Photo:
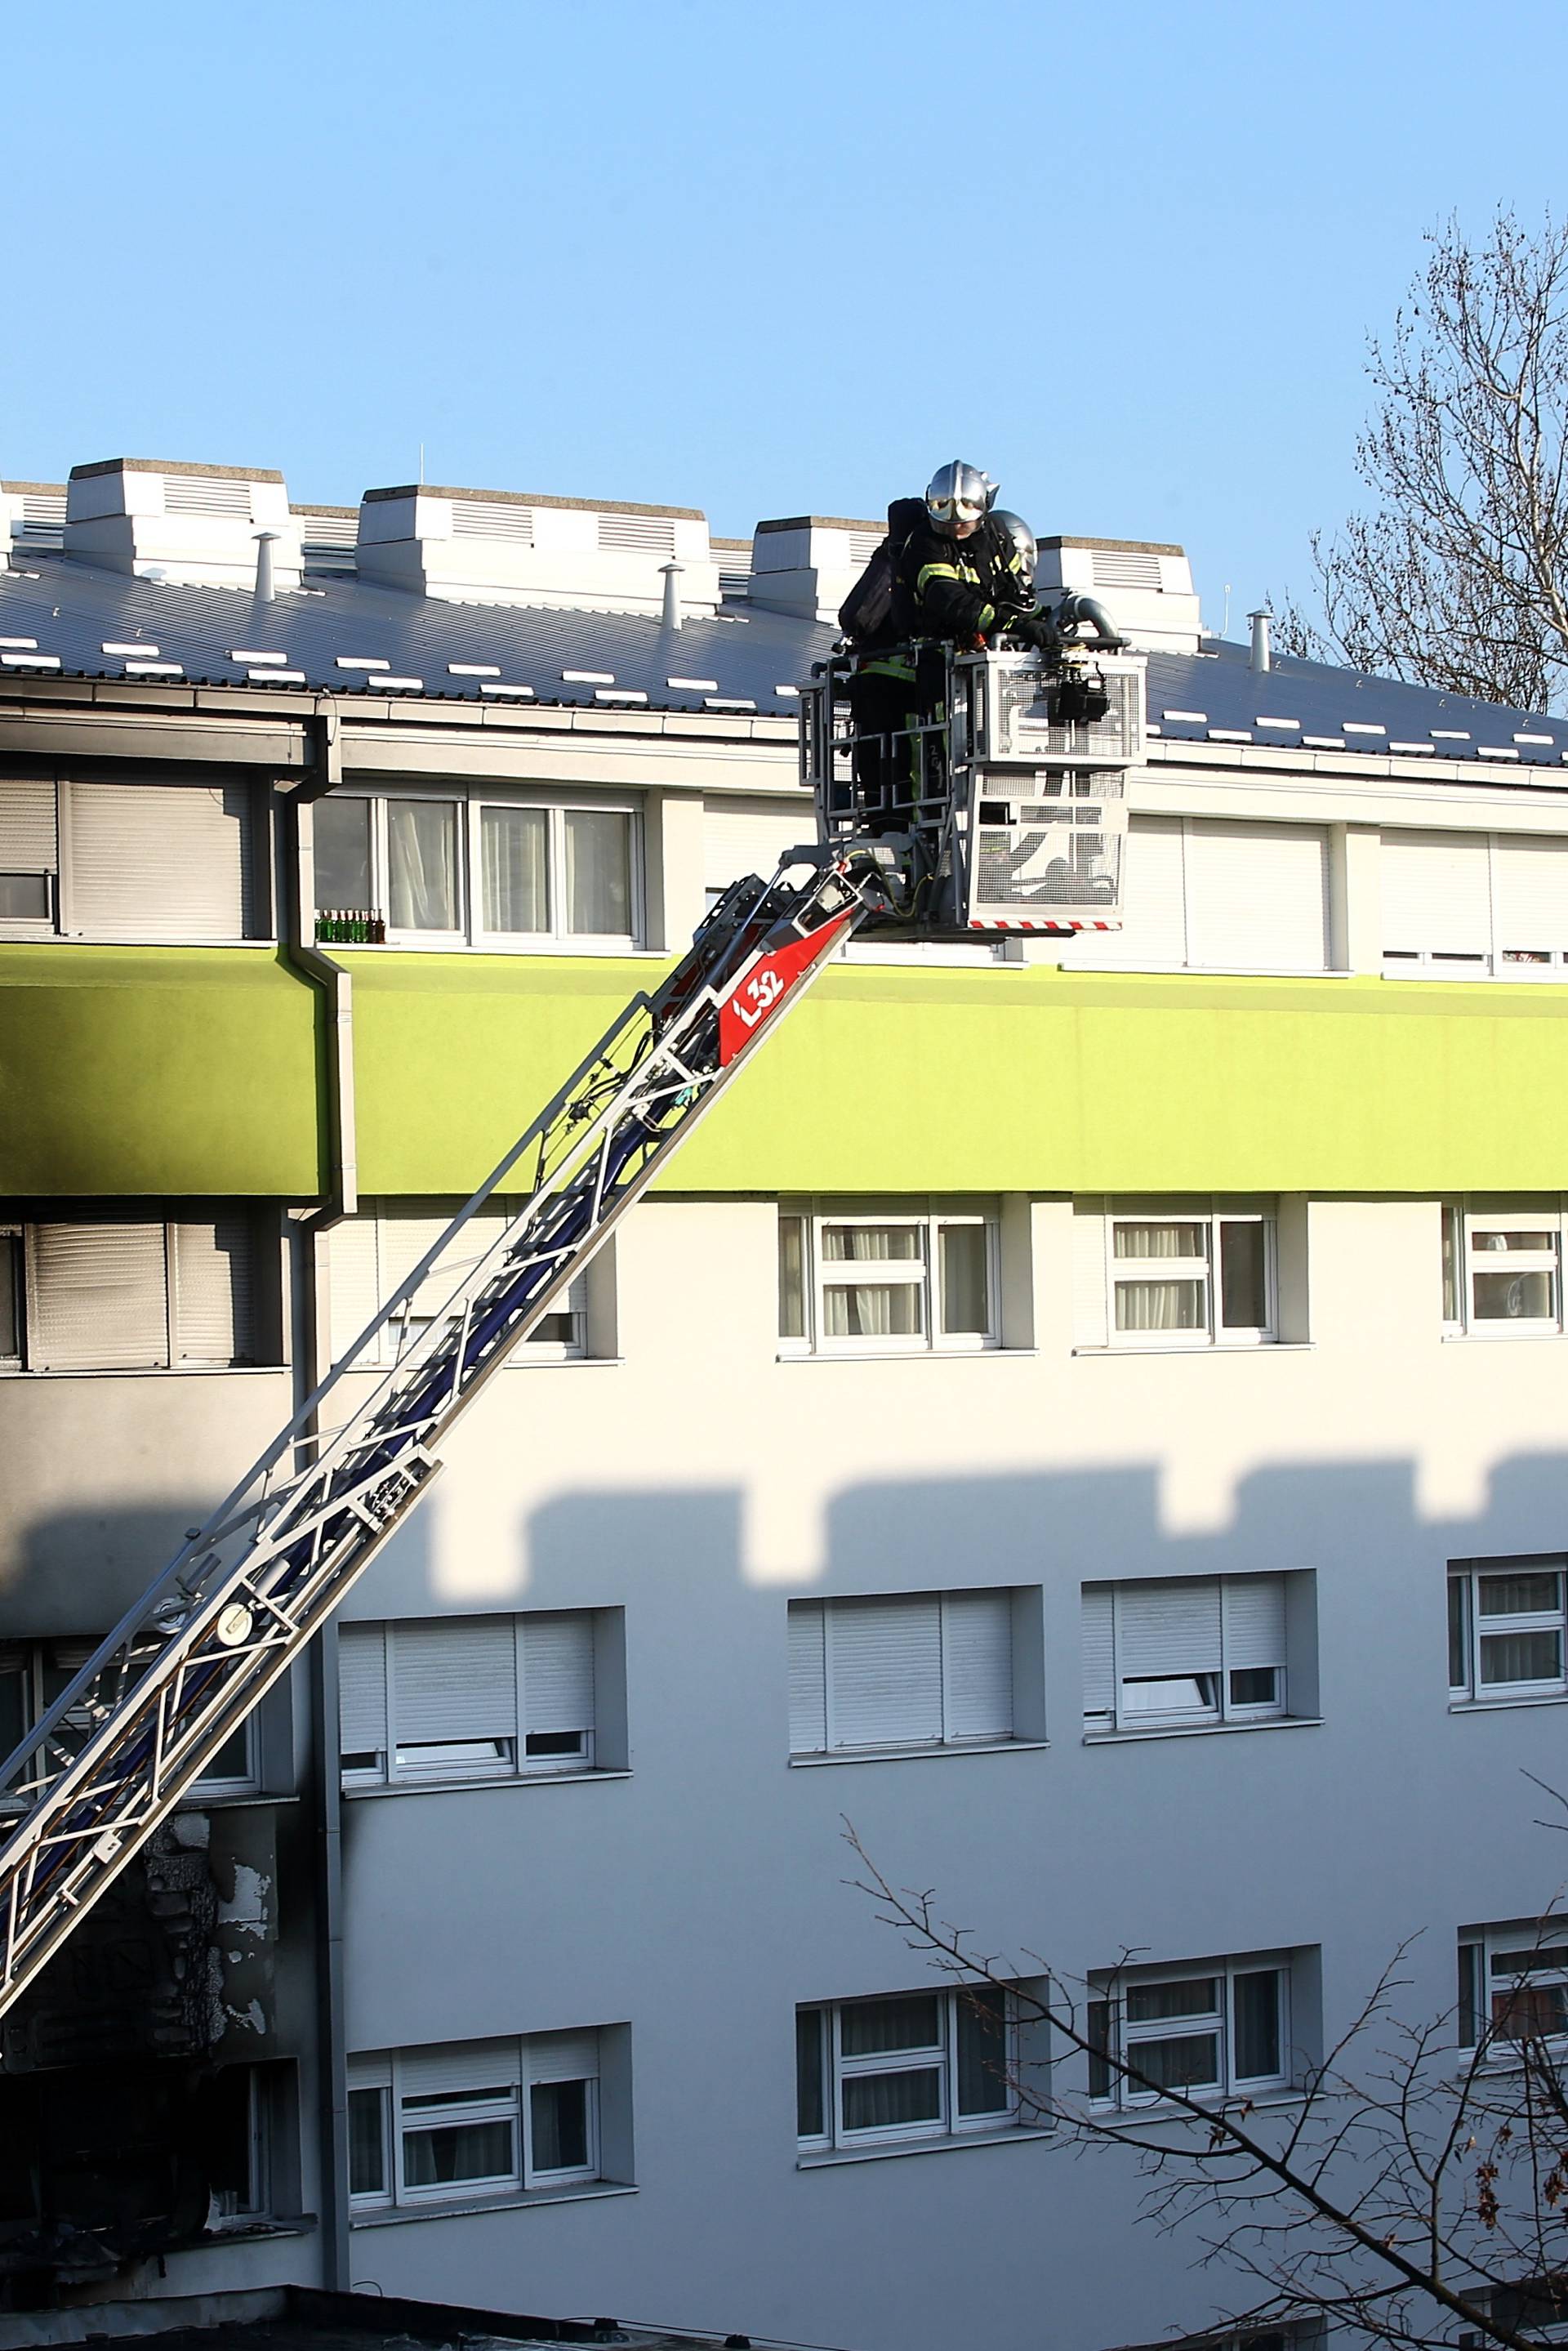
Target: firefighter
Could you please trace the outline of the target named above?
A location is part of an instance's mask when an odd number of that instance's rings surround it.
[[[1051,621],[1033,607],[1034,540],[1019,517],[993,511],[998,486],[980,468],[954,460],[935,474],[922,500],[902,499],[890,507],[888,549],[893,573],[890,606],[850,684],[850,700],[857,742],[855,768],[857,798],[875,826],[897,823],[914,800],[940,789],[945,768],[940,737],[930,733],[945,717],[940,697],[943,661],[935,649],[924,657],[910,650],[911,638],[953,643],[964,650],[979,649],[1006,634],[1039,650],[1055,639]]]

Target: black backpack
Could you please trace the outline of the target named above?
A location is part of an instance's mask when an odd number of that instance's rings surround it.
[[[899,568],[902,555],[916,529],[927,520],[924,502],[915,497],[894,500],[888,507],[887,538],[880,543],[839,611],[837,622],[845,637],[859,651],[898,643],[909,632],[901,612]]]

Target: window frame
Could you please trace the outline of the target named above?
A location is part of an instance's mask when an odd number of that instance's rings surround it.
[[[853,1359],[867,1356],[971,1355],[1001,1351],[1001,1206],[993,1197],[964,1203],[928,1196],[909,1201],[781,1198],[778,1206],[779,1270],[778,1355],[782,1358]],[[946,1229],[981,1229],[984,1236],[986,1328],[982,1333],[940,1330],[942,1242]],[[919,1292],[919,1331],[911,1332],[829,1334],[825,1303],[830,1291],[893,1285]],[[905,1259],[829,1259],[824,1241],[826,1230],[836,1227],[912,1229],[918,1236],[918,1256]],[[801,1332],[786,1333],[784,1228],[794,1225],[799,1234]]]
[[[1017,1995],[1009,1989],[1002,1991],[1004,2101],[996,2108],[966,2116],[960,2112],[960,2034],[962,2013],[975,2013],[965,1990],[928,1985],[902,1993],[886,1993],[837,2001],[800,2003],[797,2007],[797,2151],[802,2158],[852,2155],[863,2150],[895,2150],[912,2146],[960,2143],[1002,2137],[1023,2126],[1018,2083],[1021,2032]],[[845,2084],[911,2071],[932,2072],[939,2081],[939,2115],[935,2119],[854,2129],[843,2123]],[[930,2000],[938,2010],[938,2032],[935,2042],[860,2054],[844,2053],[844,2018],[847,2013],[901,2000]],[[801,2063],[798,2034],[804,2019],[818,2018],[818,2092],[824,2127],[815,2134],[800,2129]],[[982,1985],[970,1988],[981,1995],[992,1987]]]
[[[1442,1324],[1444,1337],[1494,1343],[1527,1338],[1555,1338],[1564,1332],[1564,1202],[1562,1196],[1547,1196],[1543,1205],[1532,1208],[1514,1200],[1489,1202],[1478,1195],[1442,1201]],[[1545,1272],[1551,1280],[1553,1310],[1550,1316],[1482,1316],[1476,1311],[1475,1287],[1477,1277],[1506,1271],[1523,1276]],[[1544,1250],[1488,1251],[1475,1248],[1477,1231],[1525,1232],[1543,1230],[1551,1234],[1551,1246]],[[1488,1261],[1496,1255],[1513,1261],[1501,1266]]]
[[[1449,1562],[1448,1570],[1449,1643],[1449,1687],[1450,1706],[1484,1708],[1568,1698],[1568,1552]],[[1487,1682],[1481,1674],[1483,1641],[1534,1632],[1555,1632],[1558,1641],[1559,1670],[1556,1677],[1513,1682]],[[1486,1581],[1553,1574],[1557,1584],[1557,1604],[1551,1609],[1487,1614],[1481,1607],[1481,1586]]]
[[[1548,1917],[1512,1925],[1493,1925],[1461,1930],[1458,1939],[1459,1990],[1456,2040],[1460,2051],[1477,2051],[1483,2031],[1488,2037],[1486,2062],[1501,2066],[1521,2063],[1516,2053],[1521,2043],[1537,2038],[1550,2050],[1568,2052],[1568,1917]],[[1503,1981],[1505,1998],[1539,1987],[1562,1992],[1562,2028],[1541,2035],[1510,2033],[1495,2011],[1500,1994],[1492,1989],[1495,1978]],[[1514,1953],[1542,1955],[1543,1965],[1508,1971],[1496,1962]]]
[[[907,1593],[804,1595],[787,1602],[786,1631],[795,1610],[820,1609],[823,1660],[822,1701],[825,1743],[822,1747],[789,1748],[790,1760],[814,1762],[993,1750],[1002,1746],[1040,1743],[1023,1738],[1018,1729],[1017,1604],[1022,1587],[998,1585],[954,1588]],[[854,1743],[834,1740],[839,1701],[836,1699],[834,1664],[834,1614],[851,1605],[935,1603],[940,1655],[941,1735],[936,1739],[882,1740]],[[954,1679],[953,1604],[980,1597],[1005,1604],[1008,1630],[1008,1730],[954,1734],[948,1728],[955,1709]]]
[[[208,1202],[198,1199],[183,1204],[185,1212],[170,1217],[99,1214],[94,1211],[119,1203],[69,1203],[82,1213],[0,1220],[0,1249],[9,1256],[13,1327],[9,1334],[0,1325],[0,1375],[20,1374],[31,1378],[132,1376],[274,1371],[286,1367],[275,1325],[275,1254],[254,1207],[247,1201]],[[40,1324],[44,1284],[38,1264],[39,1231],[73,1224],[100,1228],[118,1226],[158,1234],[161,1266],[161,1338],[142,1361],[132,1364],[53,1364],[41,1360],[47,1352]],[[235,1337],[248,1336],[251,1352],[223,1356],[182,1353],[179,1233],[217,1228],[231,1216],[243,1225],[249,1314],[247,1331],[235,1330]],[[214,1216],[190,1213],[208,1207],[220,1211]]]
[[[1211,1196],[1193,1202],[1108,1198],[1103,1213],[1105,1268],[1106,1344],[1113,1350],[1224,1351],[1279,1343],[1280,1332],[1279,1203],[1222,1202]],[[1224,1238],[1227,1230],[1246,1225],[1262,1228],[1264,1319],[1261,1324],[1223,1324],[1219,1318],[1222,1303]],[[1204,1304],[1202,1324],[1188,1328],[1118,1327],[1117,1290],[1160,1281],[1200,1281]],[[1116,1236],[1120,1228],[1193,1225],[1203,1228],[1203,1246],[1198,1256],[1171,1258],[1118,1256]]]
[[[1262,1571],[1260,1574],[1205,1577],[1093,1579],[1082,1591],[1103,1590],[1110,1593],[1112,1702],[1110,1720],[1084,1708],[1085,1737],[1104,1740],[1181,1730],[1195,1731],[1266,1726],[1293,1719],[1291,1711],[1291,1603],[1288,1575],[1300,1571]],[[1118,1669],[1122,1646],[1121,1616],[1132,1592],[1157,1589],[1165,1583],[1218,1586],[1219,1644],[1214,1675],[1218,1697],[1214,1708],[1150,1708],[1135,1712],[1123,1709],[1124,1677]],[[1232,1665],[1228,1655],[1232,1638],[1228,1594],[1233,1587],[1254,1584],[1262,1579],[1282,1584],[1282,1651],[1276,1667],[1277,1696],[1270,1701],[1238,1701],[1230,1697],[1231,1675],[1238,1672],[1271,1669]],[[1210,1669],[1163,1677],[1167,1680],[1199,1680]]]
[[[103,1636],[98,1634],[42,1638],[16,1638],[0,1641],[0,1677],[15,1677],[20,1687],[20,1738],[27,1739],[49,1708],[96,1652]],[[243,1773],[214,1773],[211,1768],[197,1778],[181,1801],[182,1807],[199,1809],[206,1803],[232,1797],[256,1797],[264,1792],[260,1708],[267,1702],[264,1698],[230,1736],[244,1735],[245,1769]],[[0,1755],[6,1751],[7,1740],[0,1727]]]
[[[378,1620],[383,1635],[383,1705],[387,1744],[383,1750],[345,1750],[339,1738],[339,1782],[346,1793],[469,1787],[480,1783],[510,1784],[589,1774],[598,1771],[600,1609],[495,1612],[512,1625],[516,1730],[509,1737],[408,1742],[432,1750],[428,1761],[408,1763],[398,1733],[395,1662],[399,1632],[450,1621],[441,1617]],[[595,1678],[594,1721],[579,1728],[577,1750],[529,1756],[529,1738],[561,1736],[565,1733],[529,1732],[526,1713],[526,1625],[530,1619],[546,1615],[585,1619]],[[465,1754],[459,1760],[454,1750],[510,1748],[511,1753]],[[373,1755],[373,1763],[350,1767],[349,1755]],[[494,1621],[487,1612],[479,1621]]]
[[[596,2041],[593,2074],[566,2076],[535,2071],[530,2053],[556,2036],[545,2034],[508,2037],[463,2046],[472,2046],[472,2087],[430,2094],[405,2088],[410,2060],[431,2055],[430,2048],[367,2053],[348,2059],[348,2099],[376,2097],[379,2121],[380,2187],[355,2189],[349,2170],[350,2215],[395,2211],[422,2212],[478,2203],[515,2201],[522,2197],[597,2184],[603,2178],[600,2086],[603,2073],[602,2028],[584,2028]],[[410,2181],[408,2139],[423,2132],[496,2123],[510,2125],[513,2160],[508,2171],[434,2183]],[[535,2161],[532,2092],[566,2082],[583,2086],[586,2159],[582,2165],[542,2168]],[[482,2077],[504,2072],[511,2077],[505,2083]]]
[[[1237,2096],[1284,2095],[1294,2085],[1291,2053],[1293,1961],[1289,1953],[1263,1952],[1259,1954],[1121,1970],[1097,1970],[1091,1976],[1086,2038],[1095,2039],[1094,2010],[1100,2009],[1111,2060],[1137,2063],[1127,2053],[1155,2041],[1214,2037],[1219,2050],[1218,2081],[1184,2089],[1183,2095],[1199,2104],[1220,2103]],[[1272,2074],[1242,2076],[1235,2070],[1234,2054],[1238,2033],[1234,1991],[1240,1978],[1272,1973],[1276,1976],[1275,2022],[1280,2065]],[[1125,2015],[1128,1991],[1160,1988],[1212,1980],[1221,1987],[1217,2004],[1204,2011],[1130,2021]],[[1109,2086],[1095,2089],[1096,2059],[1091,2053],[1088,2105],[1099,2113],[1143,2113],[1171,2103],[1165,2091],[1136,2087],[1106,2058],[1099,2059]]]
[[[351,788],[333,794],[334,800],[364,802],[369,808],[369,907],[364,911],[383,920],[384,938],[353,943],[356,948],[375,946],[404,952],[472,950],[494,953],[622,954],[642,952],[646,946],[647,909],[645,811],[641,795],[622,791],[594,795],[546,785],[512,793],[493,786],[467,785],[456,779],[442,783],[406,780],[376,789]],[[454,810],[457,927],[430,931],[392,924],[389,810],[393,800],[440,804]],[[484,920],[483,830],[486,809],[543,814],[546,823],[545,871],[549,924],[542,932],[491,930]],[[575,815],[620,817],[627,825],[628,929],[623,933],[578,932],[566,926],[566,835],[568,820]],[[333,911],[317,904],[313,910],[318,920]]]

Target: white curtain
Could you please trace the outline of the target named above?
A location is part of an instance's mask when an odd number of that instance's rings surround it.
[[[451,932],[458,927],[456,877],[456,812],[452,803],[394,799],[388,802],[389,871],[389,924],[393,929]]]
[[[629,820],[627,815],[597,811],[568,811],[566,817],[566,884],[569,929],[573,934],[625,936],[631,933]]]
[[[541,810],[487,807],[482,810],[483,916],[485,931],[507,934],[546,932],[550,926],[547,879],[547,815]]]

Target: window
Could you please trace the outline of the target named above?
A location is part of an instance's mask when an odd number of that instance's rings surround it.
[[[1462,2047],[1474,2048],[1487,2035],[1502,2042],[1558,2041],[1568,2035],[1568,1917],[1551,1917],[1528,1924],[1475,1929],[1461,1935],[1459,1946],[1459,2041]]]
[[[0,1644],[0,1759],[11,1753],[65,1690],[95,1653],[100,1635]],[[229,1737],[193,1787],[191,1799],[256,1792],[261,1785],[258,1718],[254,1711]]]
[[[410,1785],[587,1771],[594,1768],[596,1716],[596,1611],[578,1611],[345,1625],[339,1635],[341,1765],[346,1786]]]
[[[463,1203],[453,1200],[362,1199],[359,1213],[334,1227],[327,1245],[333,1356],[339,1359],[440,1239]],[[477,1209],[418,1290],[406,1312],[388,1321],[358,1362],[366,1368],[389,1366],[420,1336],[459,1285],[502,1236],[514,1212],[505,1204],[493,1201]],[[608,1281],[610,1257],[602,1252],[593,1271],[579,1275],[517,1350],[514,1362],[563,1361],[587,1353],[589,1280]]]
[[[55,928],[57,883],[57,808],[53,778],[0,778],[0,937],[40,938],[51,935]]]
[[[1379,858],[1385,971],[1392,976],[1459,979],[1490,974],[1514,980],[1560,980],[1568,975],[1568,841],[1549,836],[1489,835],[1430,830],[1388,831],[1383,838]]]
[[[1450,1696],[1461,1703],[1563,1696],[1568,1689],[1568,1652],[1565,1648],[1564,1583],[1568,1560],[1555,1555],[1451,1563],[1448,1579]]]
[[[575,2185],[599,2179],[599,2033],[593,2030],[443,2045],[350,2057],[348,2070],[350,2199],[357,2209],[424,2206]]]
[[[783,1207],[779,1224],[780,1340],[785,1353],[971,1352],[998,1344],[997,1220],[993,1210],[919,1203],[902,1207]]]
[[[798,1754],[987,1743],[1014,1737],[1012,1643],[1013,1594],[1006,1589],[877,1598],[791,1602],[788,1612],[791,1753]]]
[[[1541,1206],[1448,1202],[1443,1208],[1443,1320],[1449,1332],[1487,1337],[1556,1334],[1562,1328],[1562,1202],[1555,1196]]]
[[[1568,2326],[1568,2273],[1537,2275],[1468,2297],[1485,2306],[1491,2320],[1523,2339],[1550,2343],[1563,2342]],[[1459,2351],[1477,2351],[1485,2338],[1474,2332],[1459,2335]]]
[[[1277,1217],[1269,1203],[1079,1203],[1075,1221],[1080,1343],[1141,1346],[1249,1345],[1277,1338]]]
[[[257,1224],[244,1210],[230,1210],[204,1219],[168,1224],[78,1219],[0,1228],[0,1364],[36,1371],[113,1370],[244,1365],[261,1362],[262,1252]]]
[[[1122,2110],[1149,2105],[1169,2091],[1200,2098],[1285,2086],[1287,2080],[1289,1969],[1279,1961],[1231,1960],[1164,1970],[1144,1970],[1097,1979],[1087,2009],[1090,2099]],[[1135,2067],[1141,2080],[1124,2077],[1119,2066]]]
[[[966,1991],[936,1990],[796,2010],[797,2138],[805,2153],[891,2145],[1016,2127],[1020,2117],[1017,2088],[1018,2028],[1012,1996],[985,1984]]]
[[[1085,1731],[1104,1733],[1279,1720],[1289,1712],[1287,1662],[1288,1582],[1283,1574],[1089,1584],[1082,1590]]]
[[[640,930],[638,819],[629,806],[498,801],[474,795],[330,796],[314,810],[317,935],[336,939],[343,917],[358,943],[523,945],[561,940],[632,945]]]

